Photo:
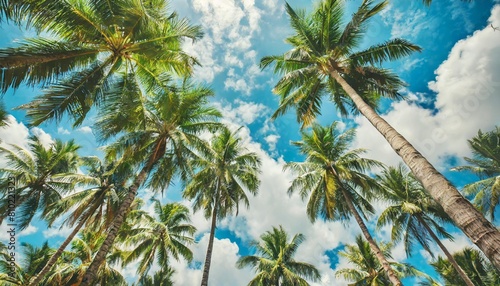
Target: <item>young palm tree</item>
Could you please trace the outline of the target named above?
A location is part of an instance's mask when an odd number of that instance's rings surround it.
[[[79,157],[77,152],[80,147],[71,141],[65,143],[58,140],[45,147],[38,137],[30,137],[29,150],[24,149],[16,145],[10,145],[12,150],[0,146],[0,152],[6,156],[7,162],[7,167],[0,169],[0,173],[3,178],[11,177],[15,178],[15,194],[16,222],[20,230],[25,229],[38,211],[46,211],[50,205],[60,200],[62,194],[72,191],[76,183],[86,180],[86,176],[77,174],[77,168],[79,164]],[[4,220],[8,213],[10,200],[5,199],[0,202],[0,222]],[[0,187],[5,197],[8,198],[9,180],[1,180]]]
[[[391,283],[384,273],[383,269],[380,265],[379,260],[374,256],[369,244],[360,236],[356,236],[356,245],[347,245],[345,251],[340,251],[339,255],[348,259],[350,263],[354,264],[355,268],[347,268],[336,271],[335,275],[338,277],[342,277],[347,280],[354,281],[351,285],[353,286],[370,285],[388,285]],[[394,262],[390,262],[391,266],[395,269],[399,277],[405,278],[407,277],[428,276],[417,270],[412,266],[408,264]],[[390,254],[391,244],[386,244],[382,243],[380,246],[381,251],[385,257],[392,259]]]
[[[261,163],[256,154],[252,152],[247,152],[246,148],[242,145],[240,138],[236,137],[236,131],[232,132],[228,129],[223,129],[219,134],[212,138],[210,146],[205,150],[200,150],[202,156],[192,162],[199,169],[186,187],[183,194],[186,199],[194,200],[193,203],[194,212],[203,209],[206,219],[211,218],[211,224],[209,240],[201,284],[203,286],[208,285],[208,281],[216,226],[216,222],[230,214],[234,213],[238,214],[240,202],[243,202],[247,208],[249,204],[247,192],[256,195],[260,182],[258,178],[258,174]]]
[[[310,133],[301,131],[302,141],[291,143],[298,147],[300,153],[306,156],[305,162],[300,163],[294,162],[287,163],[283,169],[290,170],[297,175],[288,191],[289,194],[298,191],[303,198],[309,196],[307,207],[307,214],[312,222],[318,217],[330,220],[341,220],[346,219],[353,215],[361,229],[371,248],[394,285],[401,285],[401,283],[376,243],[363,220],[363,216],[366,217],[365,213],[373,213],[373,208],[367,199],[371,197],[370,190],[377,187],[376,182],[364,173],[374,166],[383,166],[377,161],[359,157],[364,151],[363,149],[347,150],[355,135],[355,130],[351,129],[339,134],[336,121],[332,125],[324,127],[314,124]],[[359,190],[367,197],[363,197]]]
[[[473,154],[474,158],[463,158],[471,165],[455,167],[452,170],[458,171],[469,171],[477,175],[481,180],[464,186],[463,190],[466,195],[474,195],[473,203],[480,211],[489,216],[493,222],[495,218],[495,209],[500,203],[500,128],[496,127],[493,131],[483,133],[480,129],[477,135],[470,140],[468,142]]]
[[[500,274],[491,263],[485,260],[482,254],[477,250],[470,248],[466,248],[461,251],[453,254],[454,258],[471,279],[476,286],[493,286],[500,285]],[[439,256],[437,260],[431,264],[444,280],[447,286],[457,286],[464,285],[456,271],[449,262],[449,261]]]
[[[22,255],[22,260],[19,259],[21,253],[16,254],[16,260],[13,265],[9,258],[11,258],[10,254],[11,250],[4,249],[1,254],[2,258],[0,261],[0,277],[1,285],[11,286],[16,285],[27,285],[29,280],[41,269],[50,256],[55,251],[48,246],[48,242],[46,242],[40,247],[36,247],[28,243],[23,242],[21,243]],[[43,285],[52,286],[57,285],[45,282]]]
[[[273,227],[273,231],[268,231],[264,234],[260,236],[261,242],[254,242],[253,245],[257,251],[257,255],[244,256],[239,259],[236,264],[239,269],[250,266],[257,272],[257,276],[249,282],[248,286],[281,285],[295,285],[306,286],[311,285],[304,279],[309,279],[313,281],[318,281],[321,277],[319,271],[311,264],[294,260],[293,258],[300,244],[304,241],[305,237],[301,234],[297,234],[292,237],[290,241],[287,232],[280,226],[279,228]]]
[[[368,120],[384,137],[395,151],[411,169],[415,176],[434,199],[440,204],[455,223],[487,256],[500,270],[500,232],[458,192],[456,188],[443,176],[400,134],[374,111],[379,95],[394,98],[399,97],[398,91],[404,84],[394,73],[376,66],[388,60],[395,60],[421,49],[403,39],[393,39],[381,44],[372,46],[364,50],[355,51],[367,29],[367,22],[387,5],[386,1],[376,4],[371,0],[364,0],[345,27],[341,25],[344,1],[336,0],[321,0],[311,14],[306,14],[303,10],[295,11],[287,3],[286,8],[295,34],[285,40],[294,48],[282,55],[265,57],[260,61],[263,69],[275,62],[275,73],[283,75],[274,88],[274,92],[280,95],[280,105],[273,117],[277,117],[295,106],[298,120],[308,126],[320,112],[322,96],[330,93],[330,98],[342,115],[348,114],[349,108],[364,115]]]
[[[181,256],[190,261],[192,260],[192,251],[186,246],[194,242],[193,235],[197,229],[193,225],[189,224],[190,220],[188,208],[178,203],[170,203],[163,206],[159,200],[154,200],[154,212],[157,218],[155,218],[147,214],[142,219],[146,222],[128,231],[124,242],[125,246],[133,246],[133,249],[125,259],[124,264],[130,263],[137,259],[141,259],[137,271],[140,277],[145,277],[156,258],[157,263],[162,268],[168,269],[169,255],[178,260]]]
[[[118,87],[122,86],[127,88],[116,88],[116,92],[110,97],[103,107],[103,115],[96,124],[100,130],[98,136],[104,141],[124,130],[128,131],[114,143],[108,146],[107,152],[109,157],[122,155],[123,160],[140,164],[140,171],[135,178],[110,227],[107,232],[107,237],[86,273],[81,285],[90,285],[96,272],[114,241],[118,231],[121,226],[140,187],[148,180],[147,186],[154,190],[163,190],[168,186],[175,175],[180,174],[181,178],[185,179],[190,171],[187,162],[192,155],[191,149],[202,144],[198,137],[202,132],[219,128],[220,124],[213,120],[220,118],[220,112],[213,108],[208,106],[208,98],[213,94],[210,89],[203,87],[196,87],[186,81],[179,87],[172,87],[170,92],[158,87],[152,95],[136,97],[134,85],[127,81],[117,82]]]
[[[407,256],[409,256],[416,241],[419,244],[433,257],[435,257],[429,246],[429,240],[433,240],[439,246],[462,279],[465,284],[469,286],[474,286],[474,284],[457,263],[451,254],[441,242],[438,236],[445,237],[450,239],[454,238],[440,224],[450,221],[449,217],[445,214],[441,206],[440,206],[426,194],[422,186],[406,169],[402,164],[397,167],[390,167],[384,170],[377,178],[381,186],[381,192],[383,199],[391,203],[390,207],[383,211],[378,220],[377,228],[392,223],[391,239],[395,242],[399,242],[403,239]]]
[[[52,205],[50,205],[43,215],[49,222],[49,227],[51,227],[55,220],[71,211],[71,214],[67,217],[63,223],[69,227],[74,227],[73,231],[69,235],[50,259],[45,266],[32,280],[29,285],[32,286],[37,285],[41,280],[50,270],[62,254],[66,247],[83,227],[87,227],[96,231],[104,231],[111,223],[113,219],[121,201],[126,193],[125,183],[128,181],[132,174],[129,166],[117,166],[117,162],[109,162],[106,164],[96,157],[87,157],[82,158],[83,164],[89,168],[87,175],[94,179],[91,187],[79,192],[69,195]]]
[[[99,105],[107,96],[107,91],[113,79],[130,73],[134,75],[131,79],[148,90],[152,81],[161,86],[162,82],[158,82],[158,71],[168,71],[183,75],[189,74],[196,60],[182,51],[181,46],[183,39],[198,39],[202,34],[199,26],[193,26],[185,19],[179,18],[176,13],[168,13],[168,0],[145,1],[127,0],[110,2],[106,0],[86,0],[82,1],[70,0],[3,0],[1,10],[5,17],[27,24],[39,30],[49,32],[52,38],[39,37],[25,40],[15,47],[0,49],[0,66],[3,71],[3,79],[0,84],[0,91],[4,93],[10,87],[17,88],[23,83],[32,86],[41,84],[47,89],[30,103],[21,106],[36,125],[50,119],[61,119],[64,113],[72,116],[76,125],[80,124],[93,105]]]

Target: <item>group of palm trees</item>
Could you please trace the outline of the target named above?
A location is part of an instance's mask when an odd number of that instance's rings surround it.
[[[209,240],[201,285],[208,285],[215,232],[218,220],[237,213],[241,202],[249,208],[248,195],[255,195],[259,188],[260,161],[256,154],[246,149],[236,130],[220,123],[221,113],[208,103],[213,91],[190,80],[193,67],[200,63],[181,49],[183,41],[200,39],[202,30],[168,10],[168,0],[63,0],[0,0],[0,19],[24,26],[49,37],[26,39],[15,47],[0,50],[1,92],[24,85],[42,87],[42,93],[18,108],[26,110],[31,125],[70,117],[75,127],[82,124],[93,107],[98,108],[93,130],[104,147],[105,158],[79,157],[77,143],[57,140],[48,145],[35,137],[30,138],[29,150],[14,145],[0,148],[9,163],[1,170],[3,177],[16,177],[16,218],[20,229],[26,228],[37,215],[50,226],[61,222],[73,231],[56,251],[45,244],[40,248],[24,245],[25,262],[17,265],[15,278],[3,273],[0,278],[11,285],[126,285],[125,279],[112,266],[138,262],[139,285],[170,285],[173,270],[169,265],[170,258],[191,260],[195,229],[190,223],[188,207],[175,203],[163,205],[155,199],[153,216],[141,209],[144,203],[138,196],[139,191],[164,192],[175,179],[184,183],[183,197],[191,201],[194,211],[202,210],[211,223]],[[444,279],[460,285],[495,285],[500,267],[500,232],[482,213],[488,214],[492,220],[500,197],[500,131],[481,132],[469,142],[476,157],[466,161],[474,166],[456,167],[475,172],[482,180],[464,187],[465,195],[475,195],[472,204],[400,134],[376,113],[380,97],[400,98],[398,91],[405,83],[394,73],[381,67],[382,62],[399,59],[421,49],[404,39],[394,39],[361,51],[357,48],[371,18],[389,3],[364,0],[346,25],[342,25],[344,8],[342,0],[321,0],[310,13],[285,5],[294,34],[285,40],[293,49],[281,55],[264,57],[261,61],[262,69],[274,65],[274,72],[282,76],[273,90],[281,98],[274,118],[294,109],[301,127],[302,141],[292,142],[306,158],[304,162],[287,162],[285,169],[296,175],[288,193],[298,192],[307,201],[307,214],[311,220],[346,220],[353,216],[364,235],[340,254],[351,260],[357,268],[338,271],[339,275],[360,285],[401,284],[401,278],[425,275],[409,265],[389,261],[388,245],[376,243],[364,221],[374,212],[373,200],[384,200],[390,205],[380,216],[378,226],[392,224],[391,238],[394,242],[403,241],[408,256],[416,242],[432,255],[430,241],[436,242],[453,268],[448,268],[441,257],[435,263],[435,268],[443,271]],[[294,260],[293,255],[304,238],[300,233],[289,240],[285,229],[275,227],[255,243],[256,255],[241,257],[237,267],[252,266],[258,274],[249,285],[308,285],[307,279],[317,282],[321,275],[312,265]],[[337,122],[324,127],[314,123],[324,95],[332,101],[341,115],[361,113],[383,135],[408,167],[385,167],[382,163],[362,157],[364,149],[349,150],[355,130],[340,131]],[[472,272],[443,246],[438,237],[452,238],[444,226],[445,222],[455,224],[475,243],[491,264],[476,250],[464,250],[462,255],[475,256],[479,266]],[[0,203],[0,219],[5,220],[8,207],[5,200]],[[384,170],[375,178],[368,174],[375,166]],[[148,276],[156,263],[161,269]],[[8,266],[6,259],[0,266],[4,271]],[[428,283],[437,283],[427,276]]]

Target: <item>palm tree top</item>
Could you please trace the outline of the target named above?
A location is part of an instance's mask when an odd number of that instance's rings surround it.
[[[420,50],[418,46],[399,38],[389,40],[383,43],[374,45],[361,51],[358,47],[367,31],[367,22],[387,6],[388,2],[384,1],[377,4],[371,0],[364,0],[347,24],[342,25],[344,13],[344,1],[334,0],[324,0],[317,3],[312,12],[308,14],[305,10],[295,10],[286,2],[286,8],[294,34],[285,40],[293,48],[281,55],[263,57],[260,65],[263,69],[274,63],[274,73],[282,75],[273,91],[280,96],[280,106],[272,117],[275,118],[287,112],[290,108],[295,107],[298,121],[303,123],[303,127],[310,125],[320,113],[321,101],[328,93],[330,98],[335,104],[338,111],[345,116],[351,111],[357,112],[351,100],[336,80],[331,77],[332,72],[338,72],[363,98],[371,107],[376,107],[380,96],[385,96],[391,98],[402,98],[398,91],[405,85],[397,76],[388,70],[380,67],[382,63],[402,58]]]

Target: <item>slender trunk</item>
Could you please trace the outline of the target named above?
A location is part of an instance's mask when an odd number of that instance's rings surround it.
[[[21,67],[31,66],[50,62],[59,61],[71,58],[82,56],[87,56],[93,54],[97,55],[99,52],[99,50],[75,50],[73,51],[62,52],[57,54],[43,54],[35,55],[27,57],[23,55],[15,55],[0,59],[0,68],[4,68],[11,69]]]
[[[217,213],[217,199],[216,199],[212,215],[211,227],[209,240],[206,257],[204,266],[203,275],[201,283],[201,286],[206,286],[208,285],[208,281],[211,262],[212,253],[213,249],[214,236],[216,227]]]
[[[394,272],[392,268],[380,249],[377,244],[372,237],[367,227],[362,218],[352,203],[351,199],[342,187],[342,192],[350,211],[352,212],[364,236],[368,242],[370,246],[372,251],[380,262],[392,284],[396,286],[402,286],[402,283]]]
[[[142,185],[151,169],[153,164],[147,164],[141,171],[136,178],[132,186],[129,187],[128,194],[120,206],[117,214],[108,230],[108,233],[105,240],[96,254],[93,260],[87,269],[82,279],[80,286],[93,285],[92,283],[95,279],[100,266],[104,261],[110,249],[113,244],[118,232],[130,210],[130,207],[136,196],[138,188]]]
[[[389,124],[376,113],[341,76],[337,71],[331,69],[330,74],[343,88],[351,98],[358,109],[389,143],[394,150],[399,155],[428,192],[442,207],[459,228],[470,238],[472,242],[478,246],[499,271],[500,269],[500,231],[495,228],[468,200],[464,198],[452,184],[441,174],[400,134]]]
[[[441,242],[439,238],[437,236],[429,226],[423,219],[420,215],[416,216],[418,220],[424,227],[428,232],[433,239],[438,245],[444,253],[448,259],[449,261],[458,273],[467,286],[475,286],[474,284],[463,270],[458,264],[452,255],[447,249]]]
[[[52,256],[50,259],[41,271],[34,277],[32,279],[28,286],[34,286],[39,284],[42,279],[50,270],[57,260],[62,254],[67,245],[71,242],[74,237],[80,230],[86,222],[87,220],[85,219],[80,221],[80,222],[66,239],[58,249]]]

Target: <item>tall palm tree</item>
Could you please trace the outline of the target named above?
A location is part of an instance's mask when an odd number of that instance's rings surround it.
[[[257,252],[256,255],[243,256],[238,260],[236,265],[239,269],[250,266],[257,272],[257,276],[249,282],[247,286],[256,286],[273,285],[277,286],[284,285],[297,285],[306,286],[311,285],[304,279],[309,279],[313,281],[318,281],[321,277],[319,272],[314,265],[308,263],[297,261],[293,258],[299,246],[305,239],[304,235],[300,234],[294,235],[289,242],[289,236],[285,230],[280,226],[279,228],[273,227],[273,231],[268,231],[260,236],[261,241],[252,243]]]
[[[452,170],[458,171],[468,171],[473,173],[479,177],[479,181],[464,186],[463,190],[466,195],[474,195],[473,203],[480,211],[489,216],[493,222],[495,218],[495,209],[500,203],[500,127],[496,127],[492,131],[484,133],[479,130],[477,135],[468,141],[469,146],[472,151],[474,158],[465,157],[464,160],[471,165],[455,167]]]
[[[451,254],[443,244],[438,236],[445,237],[449,239],[454,239],[441,224],[450,221],[449,217],[445,214],[441,206],[436,203],[424,190],[422,186],[406,169],[402,164],[397,167],[390,167],[385,169],[377,178],[382,188],[381,192],[383,199],[391,204],[388,208],[383,211],[378,220],[377,228],[392,223],[391,239],[396,243],[404,239],[405,250],[408,257],[411,254],[412,248],[415,242],[419,244],[433,257],[435,257],[429,245],[429,240],[433,240],[439,246],[467,286],[474,286],[474,284],[457,263]]]
[[[341,134],[337,129],[337,121],[329,126],[324,127],[314,124],[310,133],[301,130],[302,141],[292,142],[292,144],[298,147],[300,153],[306,156],[305,162],[290,162],[285,165],[284,170],[290,170],[297,175],[289,189],[289,194],[298,191],[303,199],[309,196],[309,200],[307,204],[307,214],[312,222],[318,217],[330,220],[343,220],[353,216],[360,227],[372,250],[394,285],[402,285],[370,233],[363,219],[366,213],[373,213],[373,208],[368,200],[371,195],[370,190],[377,187],[376,181],[364,173],[372,167],[383,165],[376,161],[360,157],[364,150],[360,149],[348,150],[349,146],[354,138],[356,130],[350,129]]]
[[[180,87],[172,87],[170,91],[160,88],[156,89],[151,95],[136,97],[136,92],[143,92],[137,86],[127,80],[115,83],[118,88],[112,88],[117,91],[110,97],[103,107],[103,114],[97,123],[98,137],[105,140],[119,134],[124,134],[107,148],[108,157],[121,156],[122,160],[129,162],[135,162],[140,165],[140,171],[133,181],[107,233],[107,237],[86,273],[81,285],[91,285],[94,275],[111,247],[136,195],[139,188],[147,182],[146,186],[154,190],[163,190],[168,186],[175,175],[180,173],[181,179],[185,179],[190,171],[187,160],[192,156],[192,149],[203,144],[198,137],[202,132],[219,128],[220,124],[214,121],[221,116],[219,111],[212,107],[208,106],[208,98],[212,95],[212,91],[205,87],[192,85],[188,81],[184,81]],[[126,130],[125,134],[120,132]]]
[[[23,83],[32,86],[42,85],[47,88],[30,103],[21,106],[32,120],[32,124],[37,125],[47,120],[60,119],[65,113],[73,117],[75,125],[81,124],[92,105],[99,105],[107,96],[107,92],[113,80],[127,74],[134,74],[130,79],[148,89],[152,82],[162,85],[158,80],[158,72],[163,71],[174,72],[181,75],[189,75],[196,60],[182,51],[181,46],[184,39],[198,39],[202,34],[199,26],[193,26],[185,19],[181,18],[175,13],[168,12],[168,0],[124,0],[111,2],[106,0],[86,0],[82,1],[70,0],[3,0],[0,7],[5,17],[28,25],[38,30],[50,33],[50,38],[38,37],[24,40],[16,47],[0,49],[0,66],[3,71],[3,79],[0,84],[0,92],[5,93],[8,88],[17,88]]]
[[[356,245],[347,245],[345,250],[339,252],[339,255],[348,259],[350,263],[354,264],[355,268],[348,268],[340,269],[334,274],[338,277],[342,277],[347,280],[354,281],[350,286],[373,285],[388,285],[391,283],[384,273],[383,269],[380,265],[379,260],[374,256],[372,251],[368,242],[358,235],[356,238]],[[427,276],[410,265],[404,263],[390,262],[391,266],[395,269],[399,277],[406,278],[406,277]],[[390,252],[392,245],[388,243],[382,243],[380,246],[381,251],[385,257],[392,259]]]
[[[367,22],[387,5],[387,0],[376,4],[371,0],[363,0],[361,5],[346,25],[342,26],[344,0],[322,0],[316,6],[312,13],[308,14],[302,10],[295,11],[286,3],[286,8],[294,34],[286,39],[293,49],[281,55],[264,57],[261,61],[261,67],[265,68],[275,63],[274,73],[283,75],[274,88],[274,92],[280,95],[280,105],[273,117],[277,117],[295,106],[298,120],[308,126],[320,112],[321,103],[323,95],[330,94],[330,98],[340,113],[346,115],[350,108],[364,115],[368,120],[385,138],[433,198],[440,204],[455,223],[482,250],[498,269],[500,269],[500,232],[458,192],[456,188],[441,174],[400,134],[375,111],[377,100],[381,95],[391,98],[399,97],[398,90],[403,86],[403,82],[391,72],[378,66],[385,61],[398,59],[421,49],[405,40],[396,38],[363,50],[356,50],[367,30]]]
[[[169,255],[178,260],[181,256],[189,261],[192,261],[192,251],[186,246],[194,242],[193,235],[197,229],[190,224],[189,209],[178,203],[170,203],[163,206],[159,200],[154,200],[154,211],[156,218],[147,214],[143,217],[144,223],[132,229],[127,231],[126,237],[124,243],[126,247],[134,246],[133,248],[125,259],[124,264],[130,263],[137,259],[141,258],[137,271],[140,277],[145,277],[155,260],[161,268],[168,269]]]
[[[86,176],[77,173],[77,168],[79,164],[79,157],[77,152],[80,147],[72,141],[64,142],[57,140],[45,147],[38,137],[33,136],[29,138],[29,148],[28,150],[16,145],[10,145],[10,150],[4,147],[0,147],[0,152],[6,156],[7,162],[7,167],[0,169],[0,173],[3,178],[11,177],[15,179],[15,208],[17,209],[16,222],[20,230],[25,229],[29,224],[38,211],[46,211],[49,206],[61,199],[61,195],[74,190],[75,184],[81,181],[85,181]],[[0,202],[0,222],[5,219],[11,206],[9,206],[9,200],[5,199]],[[2,180],[0,186],[4,196],[8,198],[8,180]]]
[[[211,218],[211,224],[209,240],[203,272],[201,285],[204,286],[208,285],[208,281],[216,226],[217,221],[233,213],[238,214],[240,202],[244,203],[247,208],[249,204],[247,192],[254,195],[257,193],[260,182],[257,175],[261,164],[260,160],[255,153],[247,151],[243,145],[240,138],[235,135],[238,131],[232,132],[226,128],[217,135],[212,138],[210,146],[205,150],[200,150],[200,157],[192,162],[199,169],[186,187],[183,194],[185,198],[193,200],[193,208],[195,212],[202,208],[207,219]]]
[[[476,286],[494,286],[500,284],[500,274],[491,263],[485,260],[482,254],[477,250],[470,248],[466,248],[461,251],[453,254],[454,258],[471,279]],[[446,286],[455,286],[464,285],[456,271],[451,265],[447,259],[440,257],[436,261],[431,264],[444,280]]]
[[[49,223],[49,228],[60,217],[71,211],[71,213],[64,221],[62,225],[66,225],[69,227],[74,227],[72,231],[44,267],[32,280],[29,285],[32,286],[37,285],[58,260],[66,247],[78,233],[85,226],[96,231],[105,231],[105,228],[109,226],[117,211],[120,203],[126,193],[126,189],[125,185],[132,174],[129,166],[117,165],[117,162],[111,162],[105,163],[96,157],[82,157],[83,165],[89,168],[87,175],[92,178],[91,187],[65,197],[59,201],[48,207],[44,214]]]

